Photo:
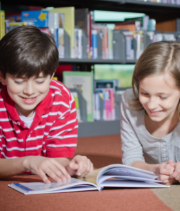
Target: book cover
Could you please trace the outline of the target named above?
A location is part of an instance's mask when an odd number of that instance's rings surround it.
[[[48,26],[49,28],[53,28],[56,29],[60,27],[59,20],[59,13],[49,13]]]
[[[138,59],[144,50],[144,33],[141,31],[135,33],[136,45],[136,59]]]
[[[152,172],[133,167],[120,164],[114,164],[107,166],[90,172],[88,175],[76,178],[72,178],[68,180],[57,183],[58,182],[51,182],[50,184],[46,184],[42,182],[17,183],[13,183],[8,185],[10,187],[17,191],[18,191],[26,195],[37,194],[43,194],[52,193],[65,192],[84,191],[97,190],[101,191],[105,187],[109,187],[138,188],[164,188],[171,187],[168,185],[164,185],[161,180],[157,180],[157,176]]]
[[[75,19],[75,8],[73,7],[60,7],[58,8],[50,9],[49,12],[51,13],[55,13],[64,14],[64,29],[69,36],[70,38],[70,52],[71,56],[69,57],[74,58],[74,48],[75,50],[74,35]]]
[[[41,31],[49,35],[51,35],[51,33],[49,29],[50,28],[40,28]]]
[[[125,23],[127,22],[124,22],[120,23],[116,23],[114,28],[115,30],[120,29],[126,30],[125,29],[130,31],[134,33],[135,33],[136,29],[135,24],[135,22],[129,22]]]
[[[102,59],[108,59],[108,30],[106,26],[105,25],[93,24],[92,26],[93,30],[96,30],[99,35],[100,39],[101,37],[102,43]]]
[[[22,11],[21,14],[21,21],[24,22],[29,22],[35,26],[41,28],[48,28],[48,21],[49,15],[48,17],[49,12],[45,10],[41,10],[37,11]]]
[[[5,33],[5,13],[2,9],[0,12],[0,39],[2,39],[4,37]]]
[[[89,36],[88,21],[88,17],[89,13],[88,8],[83,8],[81,9],[75,9],[75,26],[76,26],[83,31],[84,35],[88,41],[86,44],[86,49],[88,54],[89,44],[89,38],[88,40]]]
[[[95,89],[99,88],[102,89],[106,88],[110,88],[114,89],[114,93],[119,86],[119,80],[117,79],[110,79],[108,80],[96,80],[94,81],[95,85]]]
[[[75,88],[79,90],[82,94],[87,103],[87,121],[92,122],[93,120],[93,73],[91,72],[81,72],[75,71],[77,72],[72,72],[64,71],[63,74],[63,83],[69,88]]]
[[[10,31],[9,28],[9,20],[5,20],[5,34],[6,34]]]
[[[103,95],[103,102],[104,106],[103,113],[103,120],[114,120],[115,118],[115,112],[114,97],[114,89],[112,88],[97,88],[96,91],[102,93]]]
[[[135,65],[136,64],[121,64],[117,65],[95,65],[95,80],[107,80],[107,81],[116,79],[119,81],[118,86],[121,87],[131,87],[132,85],[132,77]]]
[[[100,102],[101,104],[100,99],[100,93],[98,92],[96,92],[93,94],[94,98],[94,102],[93,100],[94,106],[94,120],[98,121],[101,120],[101,109]]]
[[[11,31],[11,30],[20,26],[26,25],[30,25],[29,24],[28,22],[9,22],[9,31]]]
[[[129,60],[133,60],[135,59],[134,56],[135,55],[134,52],[135,51],[134,46],[134,37],[133,32],[129,31],[123,31],[125,32],[121,32],[125,35],[126,41],[126,59]]]
[[[54,39],[56,44],[57,48],[59,48],[59,29],[57,28],[49,28],[51,35]]]
[[[21,22],[21,13],[12,13],[6,12],[5,17],[5,19],[10,21],[11,22]]]

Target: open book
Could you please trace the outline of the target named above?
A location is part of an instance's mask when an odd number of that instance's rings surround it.
[[[105,187],[120,187],[149,188],[170,187],[163,184],[161,180],[157,180],[157,176],[152,172],[133,167],[120,164],[114,164],[93,171],[89,173],[86,177],[72,178],[66,181],[58,183],[56,182],[51,182],[50,184],[46,184],[42,182],[18,183],[14,183],[7,185],[10,187],[24,194],[38,194],[46,193],[69,192],[80,191],[97,190],[101,190]]]

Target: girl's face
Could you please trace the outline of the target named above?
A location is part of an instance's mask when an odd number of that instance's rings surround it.
[[[180,90],[176,87],[175,82],[175,81],[170,74],[166,73],[164,74],[156,75],[152,75],[144,78],[144,79],[140,81],[139,86],[139,100],[142,105],[146,111],[152,121],[158,122],[162,121],[166,119],[172,119],[175,113],[176,113],[178,117],[178,112],[177,108],[180,98]]]

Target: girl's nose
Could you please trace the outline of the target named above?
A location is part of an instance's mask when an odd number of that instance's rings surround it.
[[[149,98],[148,105],[148,107],[151,111],[152,110],[156,108],[158,104],[156,99],[154,98]]]

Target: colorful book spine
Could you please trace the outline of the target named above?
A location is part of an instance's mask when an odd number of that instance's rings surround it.
[[[76,110],[77,118],[79,122],[81,121],[80,110],[79,105],[79,101],[77,92],[71,92],[71,93],[73,97],[75,102]]]
[[[82,29],[79,29],[78,32],[78,58],[81,59],[82,57],[82,36],[83,32]]]
[[[100,96],[98,92],[94,93],[94,120],[98,121],[98,119],[99,121],[101,117],[100,116]]]
[[[0,12],[0,39],[2,39],[4,37],[5,33],[5,13],[2,9]]]
[[[64,28],[60,28],[58,29],[59,31],[59,46],[58,50],[59,52],[59,58],[64,58],[65,57],[65,53],[64,38]]]
[[[134,39],[133,32],[127,31],[126,33],[126,31],[122,33],[125,35],[126,41],[126,59],[129,60],[134,60]]]
[[[114,90],[112,89],[104,89],[104,102],[105,112],[103,116],[104,116],[104,120],[113,120],[115,119],[115,115],[114,100]]]
[[[78,29],[75,29],[74,31],[74,35],[75,39],[74,37],[75,44],[75,48],[74,55],[75,58],[78,58]]]
[[[82,30],[80,29],[75,29],[75,58],[81,59],[82,57]]]
[[[9,20],[5,20],[5,34],[7,34],[10,30],[9,24]]]
[[[109,54],[108,52],[109,59],[113,59],[113,40],[112,29],[108,28],[108,48]]]
[[[96,30],[92,30],[92,46],[93,52],[92,57],[93,59],[97,59],[98,58],[97,51],[97,31]]]
[[[92,18],[90,12],[89,15],[89,50],[88,57],[91,58],[92,58]]]
[[[57,48],[59,48],[59,32],[57,27],[57,29],[51,28],[49,29],[52,37],[54,38]]]

